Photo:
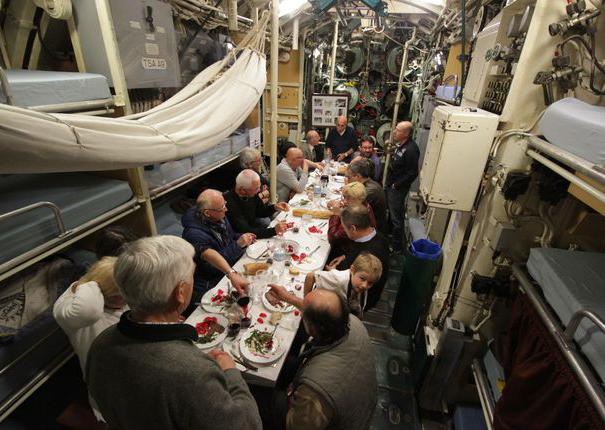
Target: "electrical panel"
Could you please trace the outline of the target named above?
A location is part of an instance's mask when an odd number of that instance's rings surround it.
[[[174,26],[172,18],[172,9],[169,4],[159,0],[109,0],[111,23],[119,49],[119,55],[128,89],[171,87],[181,87],[181,80]],[[101,27],[101,0],[72,0],[75,15],[87,72],[104,74],[113,87],[106,45]]]
[[[426,151],[420,174],[420,193],[428,206],[463,211],[471,211],[480,184],[498,125],[498,116],[494,114],[480,109],[456,106],[438,106],[434,112]]]

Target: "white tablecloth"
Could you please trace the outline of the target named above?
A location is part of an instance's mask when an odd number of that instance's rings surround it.
[[[279,340],[286,350],[276,362],[270,365],[262,365],[252,364],[259,369],[253,372],[238,364],[238,369],[244,372],[245,379],[252,384],[267,386],[274,386],[300,323],[300,312],[291,312],[284,315],[275,333]],[[328,220],[314,219],[304,228],[300,228],[298,234],[289,229],[282,238],[293,240],[300,244],[299,252],[308,254],[320,246],[312,255],[319,260],[319,271],[326,264],[330,251],[330,246],[327,239],[328,225]],[[340,197],[339,189],[344,185],[343,177],[332,177],[322,202],[311,202],[303,207],[311,209],[324,209],[323,202]],[[272,331],[274,326],[270,324],[269,319],[271,313],[260,300],[257,304],[250,302],[248,315],[253,323],[249,329],[258,328],[262,325],[257,322],[260,313],[267,314],[263,324]],[[241,338],[248,330],[242,329],[235,339],[227,338],[217,348],[221,348],[235,355],[240,356],[238,345]],[[298,276],[293,277],[286,269],[278,282],[283,285],[303,284],[306,273],[302,270]],[[198,306],[185,322],[194,326],[208,316],[214,315]],[[295,225],[300,227],[302,222],[301,218],[294,217],[291,211],[287,213],[280,213],[273,222],[285,220],[289,222],[293,221]],[[292,198],[290,202],[291,207],[298,207],[301,200],[310,200],[306,193],[299,193]],[[256,261],[244,254],[234,267],[238,272],[243,273],[243,264]],[[228,281],[225,276],[214,288],[222,288],[224,292],[228,290]],[[319,183],[319,175],[315,172],[310,175],[309,185]],[[322,234],[313,234],[308,232],[309,226],[317,226],[322,230]],[[303,288],[294,291],[299,297],[303,297]]]

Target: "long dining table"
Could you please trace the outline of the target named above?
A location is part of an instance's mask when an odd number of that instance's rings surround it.
[[[272,241],[276,247],[285,241],[292,241],[298,244],[298,253],[312,254],[312,258],[303,265],[291,260],[290,265],[300,273],[293,275],[286,266],[283,270],[273,270],[273,266],[281,264],[274,262],[269,268],[265,278],[266,283],[260,283],[254,275],[247,277],[250,282],[249,293],[251,300],[247,307],[247,315],[251,321],[250,327],[240,329],[236,336],[226,336],[221,342],[208,348],[201,344],[196,344],[203,350],[208,351],[215,348],[222,349],[235,357],[238,368],[249,384],[271,387],[275,385],[300,324],[301,318],[300,312],[291,306],[289,312],[283,312],[280,320],[274,324],[271,317],[272,311],[261,296],[268,291],[267,283],[272,282],[286,286],[292,294],[303,297],[303,287],[306,274],[311,271],[322,270],[326,263],[330,252],[330,245],[328,241],[328,219],[323,219],[294,217],[292,210],[300,207],[316,210],[327,210],[327,201],[340,198],[341,190],[344,184],[344,177],[330,174],[328,185],[322,188],[321,199],[310,192],[296,193],[289,202],[290,211],[278,213],[270,225],[275,225],[279,220],[294,224],[282,236],[259,240],[261,253],[246,252],[233,267],[241,274],[244,274],[244,264],[266,261],[257,257],[267,249],[265,245]],[[240,346],[242,337],[249,331],[255,329],[271,332],[277,338],[281,355],[275,360],[264,364],[244,359]],[[211,306],[205,306],[211,296],[215,296],[220,289],[222,294],[231,290],[230,281],[224,276],[217,285],[203,296],[200,304],[185,322],[193,326],[224,313]],[[321,172],[315,171],[310,174],[307,184],[308,189],[320,184]],[[333,166],[333,172],[339,166]]]

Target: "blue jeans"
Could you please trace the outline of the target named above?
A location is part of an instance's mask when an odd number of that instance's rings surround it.
[[[404,242],[404,233],[403,229],[406,209],[406,200],[409,188],[396,189],[389,187],[385,190],[386,192],[387,202],[391,226],[391,230],[393,241],[393,248],[396,250],[401,250]]]

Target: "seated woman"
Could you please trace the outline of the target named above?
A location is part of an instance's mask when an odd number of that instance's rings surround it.
[[[334,251],[337,255],[346,254],[346,245],[348,239],[341,222],[340,214],[343,208],[352,205],[361,205],[369,209],[370,223],[372,227],[376,227],[376,220],[372,208],[366,201],[367,196],[365,186],[359,182],[352,182],[343,186],[342,195],[342,199],[329,201],[327,205],[333,214],[329,219],[328,236],[328,240]]]
[[[85,375],[87,357],[90,347],[97,336],[108,327],[117,323],[121,315],[127,308],[124,300],[114,280],[113,271],[116,257],[104,257],[91,266],[88,272],[80,279],[72,284],[57,300],[54,305],[53,312],[54,317],[58,324],[66,333],[79,359],[83,375]],[[98,420],[103,420],[93,399],[90,398],[91,406]]]
[[[348,302],[351,312],[362,320],[367,301],[367,292],[382,275],[382,263],[377,257],[367,252],[362,252],[355,259],[349,269],[345,270],[318,271],[308,273],[305,280],[304,291],[305,296],[315,288],[331,290],[342,296]],[[291,294],[282,285],[270,284],[271,291],[278,299],[302,309],[304,299]]]

